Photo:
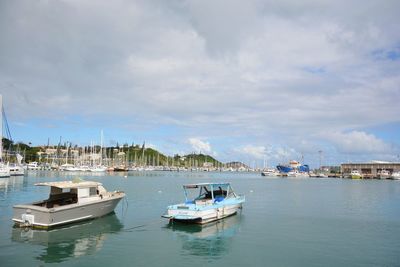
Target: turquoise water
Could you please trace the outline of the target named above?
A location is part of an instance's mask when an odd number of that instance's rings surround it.
[[[25,177],[0,178],[0,266],[112,266],[116,264],[120,266],[291,266],[400,266],[400,181],[381,181],[377,180],[355,181],[343,179],[296,179],[266,178],[254,173],[189,173],[163,172],[131,173],[127,177],[115,175],[79,176],[85,179],[102,182],[108,190],[124,190],[127,194],[127,199],[118,205],[114,214],[95,220],[49,231],[27,231],[12,228],[12,205],[47,198],[48,188],[33,186],[37,182],[72,179],[74,176],[52,172],[37,172]],[[246,194],[246,202],[241,214],[206,226],[171,225],[160,217],[165,211],[166,206],[183,200],[181,184],[208,181],[229,181],[237,193]]]

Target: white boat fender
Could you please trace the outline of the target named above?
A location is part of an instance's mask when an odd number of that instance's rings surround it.
[[[22,214],[21,218],[23,221],[24,222],[20,225],[23,227],[28,227],[32,225],[33,225],[34,221],[34,215],[30,214],[29,215],[30,211],[28,208],[27,213]]]

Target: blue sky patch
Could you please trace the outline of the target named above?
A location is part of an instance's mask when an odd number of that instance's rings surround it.
[[[307,67],[303,67],[302,70],[304,70],[306,72],[313,74],[322,74],[326,73],[326,71],[325,67],[321,67],[315,66],[316,67],[310,66],[305,66]]]

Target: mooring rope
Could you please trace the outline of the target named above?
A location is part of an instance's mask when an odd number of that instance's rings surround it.
[[[139,228],[142,228],[148,226],[156,224],[161,222],[163,220],[158,219],[156,220],[149,221],[146,223],[138,225],[134,225],[134,226],[122,229],[121,231],[128,232],[133,232],[131,231]]]

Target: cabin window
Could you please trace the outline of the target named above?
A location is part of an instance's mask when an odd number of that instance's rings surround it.
[[[88,197],[89,197],[89,188],[78,188],[78,192],[79,198]]]
[[[61,194],[63,191],[61,188],[55,187],[51,187],[50,195],[52,195]]]
[[[93,196],[97,195],[97,191],[96,187],[90,187],[90,196]]]

